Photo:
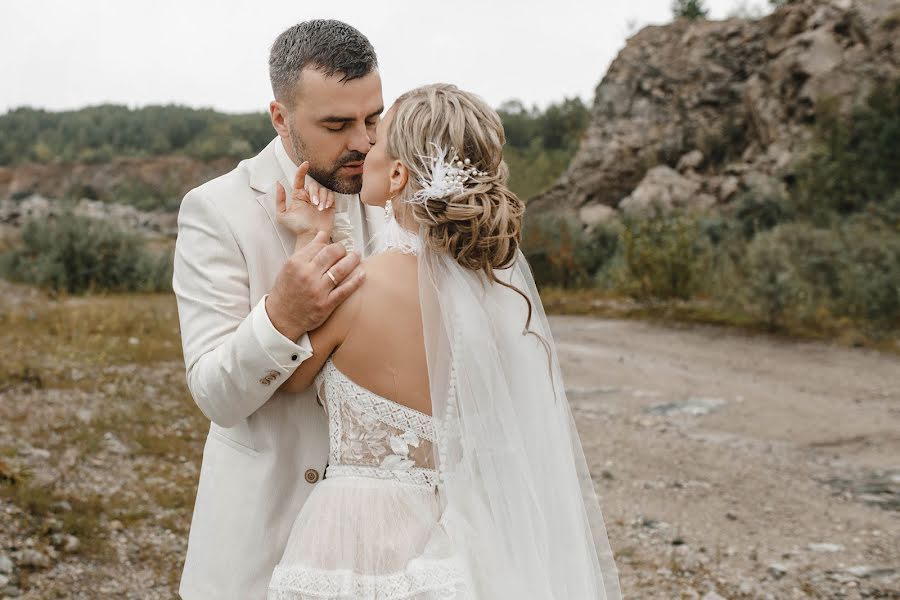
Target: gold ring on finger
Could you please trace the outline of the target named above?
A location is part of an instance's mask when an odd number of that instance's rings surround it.
[[[338,283],[336,279],[330,271],[331,270],[327,270],[325,273],[332,281],[336,287],[338,284]]]

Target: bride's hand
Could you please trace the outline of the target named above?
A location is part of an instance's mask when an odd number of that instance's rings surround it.
[[[308,162],[304,162],[298,169],[291,191],[292,202],[290,208],[286,206],[286,191],[280,182],[276,182],[276,218],[277,222],[288,228],[299,237],[313,237],[317,231],[323,231],[330,236],[334,223],[334,210],[335,200],[334,193],[316,182],[306,186],[305,181],[309,166]]]

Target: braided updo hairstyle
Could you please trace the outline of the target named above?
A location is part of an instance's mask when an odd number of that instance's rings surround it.
[[[464,268],[482,272],[491,280],[496,281],[493,269],[508,267],[514,262],[521,238],[524,203],[507,187],[508,169],[502,154],[505,137],[500,116],[479,97],[449,84],[434,84],[418,88],[404,94],[395,101],[393,118],[387,136],[387,150],[390,155],[408,167],[410,176],[405,195],[410,196],[421,188],[420,179],[429,176],[422,158],[435,154],[435,145],[445,149],[455,148],[459,160],[469,160],[472,167],[485,174],[475,174],[465,182],[464,189],[443,198],[405,204],[424,233],[424,241],[431,249],[448,253]]]

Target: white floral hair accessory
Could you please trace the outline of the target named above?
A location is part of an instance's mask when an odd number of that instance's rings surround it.
[[[456,148],[451,146],[449,152],[435,143],[429,142],[436,150],[436,154],[432,156],[420,156],[425,166],[425,174],[418,179],[421,189],[413,193],[413,200],[422,203],[431,199],[440,199],[463,191],[466,182],[476,176],[482,176],[488,173],[481,171],[472,166],[470,159],[460,160]],[[453,156],[447,161],[448,154]]]

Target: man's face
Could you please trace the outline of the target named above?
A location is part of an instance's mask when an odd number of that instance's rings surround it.
[[[294,94],[292,106],[285,119],[294,156],[298,164],[308,160],[310,164],[309,175],[321,184],[339,193],[356,194],[361,190],[364,159],[374,141],[375,129],[383,109],[381,80],[377,70],[359,79],[341,82],[339,76],[327,77],[318,70],[308,68],[303,70]]]

